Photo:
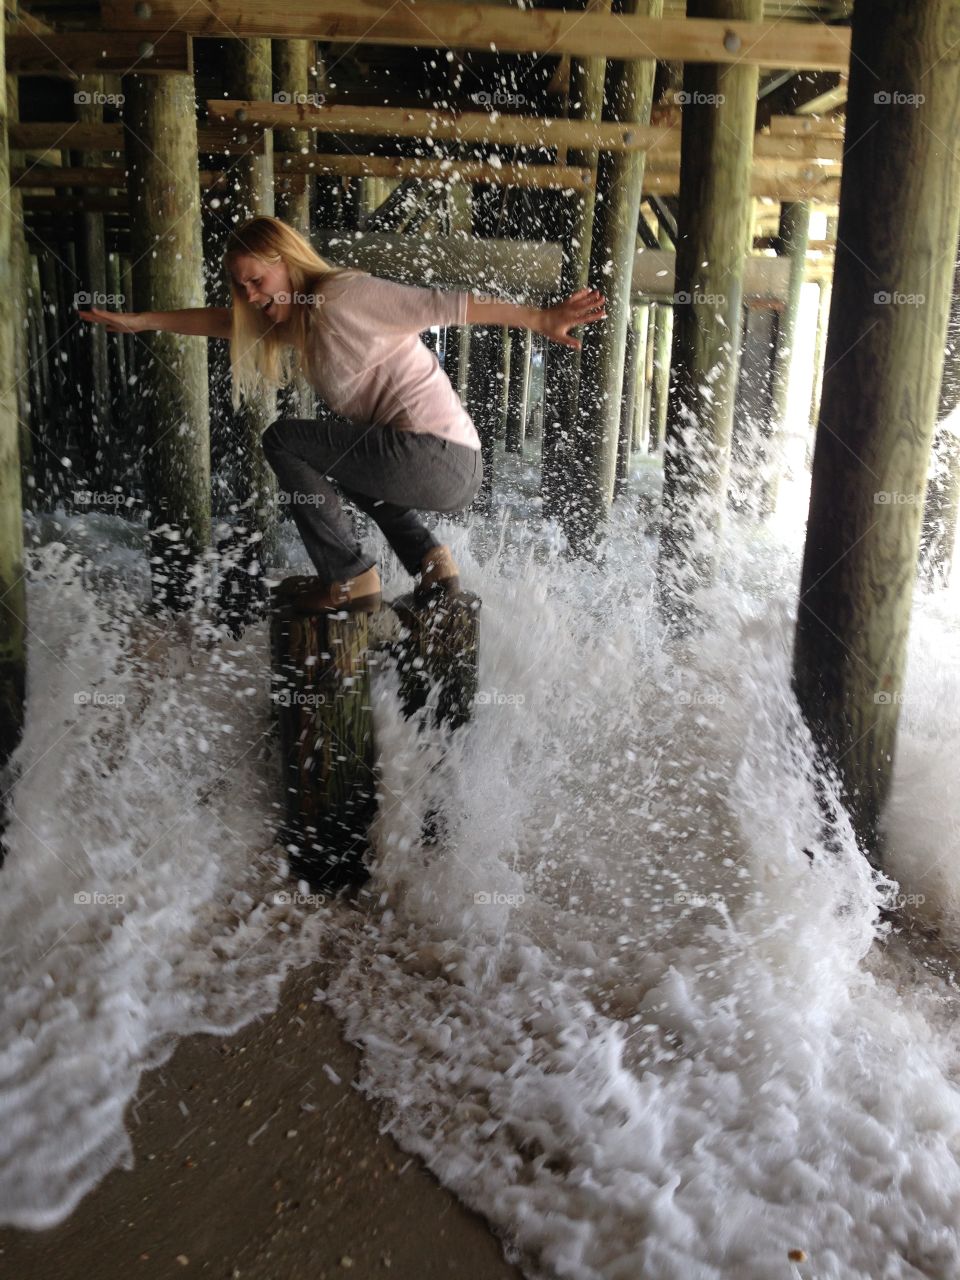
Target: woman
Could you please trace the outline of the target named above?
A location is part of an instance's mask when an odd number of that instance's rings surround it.
[[[600,292],[583,288],[558,305],[540,309],[453,291],[400,284],[328,264],[299,233],[279,219],[261,215],[232,232],[222,261],[230,280],[232,307],[118,314],[92,308],[79,315],[115,331],[163,330],[230,340],[234,407],[258,392],[262,382],[279,388],[301,370],[327,407],[318,419],[280,419],[263,432],[263,446],[319,578],[306,603],[314,608],[377,609],[382,596],[375,558],[357,542],[341,507],[338,491],[375,520],[408,572],[419,579],[416,595],[459,590],[458,570],[449,551],[418,521],[413,509],[452,512],[469,506],[482,479],[480,441],[473,423],[436,358],[417,335],[431,326],[478,323],[529,328],[569,347],[581,347],[568,333],[574,326],[605,318]]]

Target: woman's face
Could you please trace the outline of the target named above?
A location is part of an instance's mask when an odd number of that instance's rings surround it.
[[[234,283],[240,293],[273,324],[284,323],[291,316],[293,308],[290,277],[286,265],[282,260],[275,264],[267,263],[251,254],[240,254],[231,261],[231,273]]]

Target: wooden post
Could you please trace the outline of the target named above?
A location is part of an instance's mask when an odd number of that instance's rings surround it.
[[[79,379],[83,394],[78,443],[82,454],[87,483],[93,488],[105,488],[112,480],[112,464],[117,460],[113,446],[107,332],[102,325],[83,324],[78,335],[83,358],[80,362]],[[102,212],[82,212],[73,216],[78,259],[77,306],[124,310],[124,301],[107,302],[108,288],[104,218]],[[104,76],[87,75],[82,77],[74,97],[77,122],[95,124],[103,122]],[[99,151],[71,152],[71,163],[87,168],[101,165],[102,155]],[[71,318],[76,315],[76,305],[70,312]]]
[[[497,376],[497,388],[500,399],[496,437],[498,441],[505,439],[509,409],[509,395],[512,353],[512,340],[511,329],[505,325],[500,327],[500,358]]]
[[[131,304],[135,310],[166,310],[205,306],[197,165],[196,113],[193,80],[189,75],[128,75],[122,79],[126,163],[129,171],[130,229],[133,287]],[[138,404],[147,450],[143,471],[150,515],[154,600],[174,608],[186,607],[190,599],[189,577],[208,548],[210,535],[210,479],[207,362],[206,341],[163,331],[140,335],[137,347]]]
[[[826,337],[832,292],[832,281],[820,282],[817,315],[817,325],[814,352],[814,372],[809,421],[812,426],[819,420],[819,414],[823,380]]]
[[[528,407],[532,342],[532,331],[528,329],[516,329],[513,334],[513,342],[511,350],[510,377],[508,393],[508,411],[505,440],[505,452],[522,453]]]
[[[834,282],[820,420],[814,456],[810,511],[801,579],[793,680],[800,707],[824,758],[839,774],[843,797],[867,852],[878,852],[878,823],[889,789],[895,753],[925,481],[934,429],[960,217],[960,157],[953,143],[960,132],[960,65],[954,52],[956,7],[952,0],[919,0],[906,7],[894,0],[862,0],[854,12],[845,147]],[[896,192],[896,217],[878,193]]]
[[[0,769],[5,767],[22,734],[26,680],[26,595],[24,578],[21,479],[13,330],[15,299],[11,265],[12,207],[8,199],[0,200]],[[10,171],[7,122],[7,76],[0,77],[0,189],[9,194]],[[0,65],[4,54],[4,31],[0,28]],[[0,812],[0,825],[7,826]]]
[[[307,104],[322,104],[322,95],[311,89],[311,68],[314,64],[316,42],[308,40],[272,40],[273,79],[275,86],[274,99]],[[284,220],[309,239],[310,235],[310,214],[315,176],[306,173],[302,187],[288,190],[282,182],[278,185],[274,194],[276,216]],[[314,390],[303,376],[299,375],[292,386],[281,391],[276,399],[280,416],[313,417],[316,410],[316,398]],[[290,127],[277,127],[272,131],[274,152],[282,156],[299,156],[302,148],[313,146],[313,137],[309,130]]]
[[[444,369],[453,387],[464,400],[466,396],[470,342],[470,326],[447,326],[445,338]]]
[[[392,607],[401,624],[400,638],[390,647],[400,678],[400,695],[404,715],[408,718],[425,706],[431,696],[435,696],[432,722],[434,727],[454,731],[470,719],[478,691],[480,598],[473,593],[463,592],[451,599],[438,593],[425,604],[417,604],[411,593],[392,603]],[[442,758],[434,767],[438,775],[440,793],[425,814],[422,830],[423,844],[434,845],[443,840],[448,830],[443,801]]]
[[[752,210],[750,185],[758,79],[758,67],[687,63],[684,77],[673,349],[664,456],[663,519],[659,555],[658,599],[666,616],[684,622],[691,614],[690,596],[698,585],[713,581],[715,536],[721,519],[727,485],[740,338],[743,262],[751,243]],[[762,20],[762,0],[688,0],[688,17]]]
[[[649,426],[649,450],[652,454],[660,449],[665,437],[668,403],[673,325],[673,304],[666,302],[657,302],[655,310],[655,327],[650,419]]]
[[[501,346],[500,326],[471,325],[471,334],[466,407],[478,431],[482,447],[483,481],[471,509],[483,513],[489,512],[491,506],[496,434],[500,416],[500,398],[496,376],[499,365]]]
[[[22,193],[16,188],[6,187],[10,209],[11,278],[14,291],[14,306],[11,314],[16,408],[20,420],[19,441],[21,466],[25,482],[24,503],[29,506],[36,495],[32,485],[27,483],[28,477],[32,482],[33,440],[30,427],[35,416],[33,405],[39,406],[40,400],[30,401],[31,376],[34,365],[29,352],[29,314],[31,306],[32,278],[33,269],[25,235]],[[6,88],[7,121],[12,124],[19,121],[18,76],[8,74]],[[10,152],[9,163],[11,168],[23,166],[23,152]],[[16,0],[6,6],[7,20],[19,10]]]
[[[652,302],[646,306],[647,319],[646,326],[646,348],[643,354],[642,383],[641,382],[642,395],[638,394],[633,436],[633,446],[636,451],[646,447],[649,437],[653,387],[656,329],[656,305]]]
[[[924,506],[919,564],[922,576],[930,586],[946,586],[950,579],[955,551],[960,501],[960,253],[954,270],[944,363],[937,409],[937,426]]]
[[[572,553],[592,558],[613,494],[634,257],[642,192],[645,154],[641,152],[617,152],[601,151],[597,171],[597,193],[588,278],[604,289],[607,320],[583,328],[573,470],[575,485],[561,517]],[[609,63],[604,92],[609,109],[619,121],[640,125],[649,123],[656,63],[651,58]],[[622,12],[659,18],[662,14],[663,0],[627,0]]]
[[[580,352],[557,344],[550,344],[549,358],[545,352],[544,383],[541,413],[543,423],[541,480],[544,514],[559,519],[567,504],[573,472],[580,370]],[[572,194],[567,210],[567,225],[561,232],[563,251],[559,296],[563,298],[587,284],[594,225],[599,149],[568,149],[568,163],[589,169],[594,179],[589,188]],[[600,123],[603,111],[606,57],[571,58],[567,110],[567,116],[572,120]],[[592,10],[610,11],[610,0],[601,0]]]
[[[640,315],[646,315],[646,307],[637,307],[627,328],[618,448],[614,497],[623,492],[629,469],[629,463],[633,440],[633,428],[637,396],[637,385],[640,362],[639,357],[641,337],[639,330],[641,323]],[[645,325],[643,339],[645,345]]]
[[[775,512],[783,468],[788,397],[797,322],[804,279],[809,232],[810,204],[806,202],[783,202],[781,206],[777,253],[788,259],[790,267],[788,287],[783,309],[779,312],[773,364],[772,409],[769,435],[762,470],[760,509],[762,515],[769,516]]]
[[[364,612],[311,612],[297,604],[301,589],[316,585],[316,578],[296,576],[283,581],[271,596],[272,695],[278,719],[284,796],[284,819],[277,839],[288,851],[292,873],[319,889],[333,889],[367,876],[361,857],[367,848],[367,830],[376,808],[375,758],[369,671],[369,616]]]

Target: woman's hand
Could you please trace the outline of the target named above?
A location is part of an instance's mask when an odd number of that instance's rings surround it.
[[[580,350],[582,343],[577,339],[569,336],[569,330],[574,327],[606,318],[605,301],[598,289],[584,288],[573,293],[565,300],[550,307],[541,309],[538,331],[555,342]]]
[[[112,312],[92,307],[86,310],[79,310],[78,314],[80,318],[89,322],[103,325],[108,332],[131,333],[143,332],[150,328],[147,322],[148,318],[146,313],[136,313]]]

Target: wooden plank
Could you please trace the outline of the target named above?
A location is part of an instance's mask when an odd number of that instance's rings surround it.
[[[248,124],[308,128],[322,133],[442,139],[464,143],[502,144],[535,147],[557,147],[598,148],[606,150],[646,150],[663,145],[671,136],[680,137],[676,124],[629,125],[612,122],[598,123],[561,118],[499,114],[485,111],[463,112],[410,108],[294,103],[255,102],[212,98],[205,103],[211,120],[223,119],[245,128]]]
[[[800,115],[791,115],[787,116],[772,116],[769,122],[769,128],[772,135],[816,135],[842,139],[844,131],[843,121],[830,119],[815,119]]]
[[[52,35],[19,34],[7,40],[7,73],[17,75],[46,75],[71,79],[78,74],[100,72],[123,75],[129,73],[146,74],[193,73],[192,40],[184,31],[152,32],[78,32]]]
[[[287,0],[269,7],[251,0],[210,0],[199,6],[192,0],[103,0],[100,16],[105,27],[120,30],[175,29],[197,35],[238,38],[250,36],[301,37],[348,44],[367,43],[398,46],[569,55],[580,57],[654,58],[658,60],[750,65],[787,69],[847,70],[849,59],[849,31],[817,22],[759,22],[736,20],[665,18],[572,11],[522,10],[490,5],[443,3],[431,0],[413,5],[389,0]]]

